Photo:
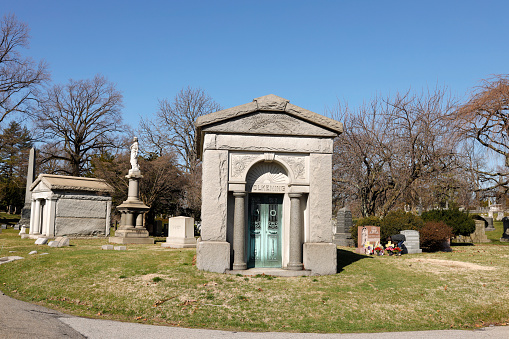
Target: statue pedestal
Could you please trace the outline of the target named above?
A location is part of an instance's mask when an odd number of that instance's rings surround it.
[[[129,171],[129,175],[125,176],[129,179],[129,184],[128,199],[116,208],[121,214],[120,228],[115,232],[115,236],[109,238],[109,243],[126,244],[154,244],[154,240],[149,234],[144,225],[144,215],[150,208],[141,201],[139,199],[139,180],[143,177],[138,171]]]

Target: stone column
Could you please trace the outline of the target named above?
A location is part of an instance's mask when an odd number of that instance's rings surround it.
[[[136,217],[136,224],[135,228],[141,229],[139,228],[144,228],[143,222],[143,218],[144,214],[142,213],[138,213]]]
[[[33,234],[35,229],[35,210],[36,200],[32,200],[31,207],[31,211],[30,209],[31,214],[29,228],[29,234]]]
[[[234,223],[234,232],[233,243],[234,257],[233,270],[244,270],[248,267],[245,261],[245,207],[245,202],[244,204],[246,193],[244,192],[234,192],[233,194],[235,198]]]
[[[35,201],[35,205],[34,218],[33,223],[31,223],[33,226],[33,232],[32,230],[32,226],[31,229],[31,234],[38,235],[40,234],[40,228],[41,218],[40,214],[41,210],[41,201],[40,199],[36,199]]]
[[[302,193],[289,193],[290,201],[290,225],[289,262],[286,269],[293,270],[303,270],[302,255],[302,237],[303,219],[303,215],[301,207],[301,201]]]

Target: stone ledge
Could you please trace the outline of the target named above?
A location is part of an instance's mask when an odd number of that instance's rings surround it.
[[[297,271],[293,270],[289,270],[281,268],[250,268],[252,269],[240,270],[226,270],[225,274],[237,275],[235,274],[240,274],[244,276],[251,276],[262,275],[284,277],[292,277],[311,276],[312,274],[311,270],[301,270]]]

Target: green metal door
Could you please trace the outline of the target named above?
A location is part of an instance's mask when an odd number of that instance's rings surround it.
[[[282,222],[282,207],[283,195],[279,194],[250,194],[249,199],[249,235],[248,250],[249,256],[248,263],[248,267],[282,267],[281,252]]]

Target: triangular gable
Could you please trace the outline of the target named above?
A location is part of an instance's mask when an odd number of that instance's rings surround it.
[[[201,128],[203,132],[221,133],[250,134],[269,135],[286,135],[305,136],[328,137],[334,137],[338,134],[330,130],[295,117],[285,112],[257,112],[251,113],[214,123]]]
[[[255,98],[253,102],[198,117],[195,124],[199,131],[203,130],[206,126],[222,122],[256,112],[282,112],[299,119],[328,130],[337,135],[342,133],[343,129],[342,123],[300,107],[290,104],[288,100],[272,94],[266,96]]]

